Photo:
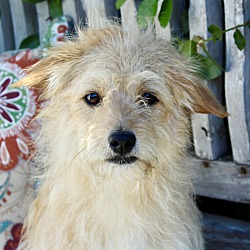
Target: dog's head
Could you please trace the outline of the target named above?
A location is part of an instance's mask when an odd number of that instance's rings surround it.
[[[42,98],[46,99],[46,104],[40,115],[43,120],[42,135],[39,139],[50,156],[45,159],[53,164],[53,160],[60,161],[67,169],[76,160],[80,161],[83,168],[90,166],[94,173],[103,176],[114,172],[137,178],[147,175],[156,166],[168,166],[181,157],[185,150],[189,137],[188,120],[188,114],[193,112],[211,114],[223,117],[228,115],[216,100],[210,91],[197,76],[195,67],[190,60],[184,58],[170,45],[165,40],[156,38],[152,31],[128,33],[118,26],[112,25],[104,29],[80,31],[79,36],[75,41],[68,41],[51,49],[49,56],[32,67],[28,75],[17,84],[24,85],[41,89]]]

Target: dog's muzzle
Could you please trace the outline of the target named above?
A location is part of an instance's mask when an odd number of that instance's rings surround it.
[[[108,159],[108,163],[109,162],[121,165],[124,164],[129,164],[134,163],[137,159],[136,157],[132,156],[126,156],[127,154],[131,152],[135,145],[136,141],[136,137],[132,132],[128,131],[115,131],[110,135],[108,139],[110,148],[111,148],[116,155],[113,159]]]

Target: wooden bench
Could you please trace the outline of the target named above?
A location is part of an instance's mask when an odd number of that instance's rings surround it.
[[[227,120],[219,119],[211,115],[197,114],[192,116],[194,150],[197,157],[192,157],[190,167],[194,169],[199,177],[195,185],[198,195],[248,204],[250,204],[250,107],[250,73],[250,28],[241,29],[248,41],[244,51],[239,51],[234,44],[232,32],[227,33],[225,40],[215,45],[211,42],[207,44],[207,49],[218,62],[226,68],[226,72],[216,79],[207,83],[217,96],[226,106],[230,116]],[[214,24],[226,29],[250,20],[250,5],[248,0],[189,0],[189,10],[186,0],[173,1],[173,10],[170,27],[163,29],[155,19],[156,35],[170,39],[171,35],[181,33],[182,29],[181,18],[183,14],[188,13],[189,21],[190,37],[197,35],[208,38],[207,26]],[[6,0],[0,2],[1,15],[0,24],[0,52],[13,49],[17,49],[22,39],[32,34],[37,33],[42,37],[49,22],[49,11],[47,2],[41,2],[34,5],[17,0]],[[205,214],[204,218],[206,239],[208,240],[208,249],[250,249],[250,223],[227,219]],[[122,18],[123,26],[136,25],[137,6],[141,1],[127,0],[119,12],[115,8],[115,0],[62,0],[64,14],[72,17],[78,23],[86,18],[91,9],[97,8],[103,17],[108,16],[118,16]],[[231,160],[217,160],[226,155],[231,155]],[[159,0],[159,6],[163,1]]]
[[[206,246],[206,250],[250,250],[250,223],[242,221],[223,217],[204,213],[203,215],[204,229],[204,233]]]

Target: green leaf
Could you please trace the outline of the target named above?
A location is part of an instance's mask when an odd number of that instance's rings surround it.
[[[221,75],[222,71],[219,65],[209,58],[200,54],[197,54],[196,56],[197,62],[198,60],[199,73],[202,78],[206,80],[211,80],[216,78]]]
[[[22,0],[25,2],[33,3],[37,3],[42,2],[47,0]]]
[[[31,48],[29,49],[37,48],[40,44],[39,38],[38,35],[34,34],[32,35],[31,35],[22,40],[21,45],[20,43],[19,49],[20,49]]]
[[[222,35],[223,33],[221,29],[217,26],[212,24],[212,26],[211,24],[208,28],[209,33],[213,34],[212,35],[213,42],[216,43],[216,41],[218,41],[222,40]]]
[[[173,6],[173,1],[171,0],[164,0],[161,6],[160,12],[158,18],[161,26],[164,28],[167,26],[170,20],[172,12]]]
[[[141,28],[145,28],[147,27],[149,22],[151,22],[151,24],[154,20],[155,15],[156,17],[157,10],[158,0],[143,0],[138,9],[137,19],[138,25]]]
[[[62,4],[62,0],[49,0],[49,5],[50,17],[53,19],[59,16],[62,16],[63,15]]]
[[[197,55],[197,45],[194,41],[190,40],[181,40],[180,38],[178,45],[179,43],[179,48],[181,53],[185,55],[185,56],[192,57]]]
[[[121,7],[125,2],[127,0],[116,0],[116,8],[117,10],[121,8]]]
[[[235,31],[233,36],[235,41],[235,43],[237,46],[239,50],[243,50],[246,45],[246,41],[244,37],[239,29],[235,29],[237,30]]]

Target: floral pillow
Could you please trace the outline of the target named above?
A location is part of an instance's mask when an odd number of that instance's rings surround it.
[[[33,183],[30,183],[31,164],[28,160],[32,154],[33,149],[31,136],[32,130],[30,122],[36,114],[38,110],[38,93],[33,89],[29,89],[25,87],[16,88],[12,88],[11,85],[26,75],[23,69],[39,61],[46,53],[47,48],[57,41],[61,41],[64,34],[70,29],[70,19],[66,17],[60,17],[52,21],[43,40],[42,47],[31,50],[29,49],[17,51],[9,51],[0,55],[0,249],[9,250],[17,249],[20,240],[20,236],[22,229],[22,223],[27,211],[27,206],[34,197],[35,193]]]
[[[30,173],[30,166],[26,161],[32,153],[32,147],[30,133],[29,123],[35,115],[37,111],[37,96],[36,91],[25,87],[17,88],[11,88],[12,84],[22,78],[25,74],[21,69],[33,64],[39,60],[38,53],[36,50],[23,50],[13,54],[13,52],[5,53],[0,61],[0,216],[0,249],[15,249],[18,244],[19,238],[17,234],[20,230],[23,219],[25,215],[26,206],[33,197],[34,193],[32,185],[28,182]]]

